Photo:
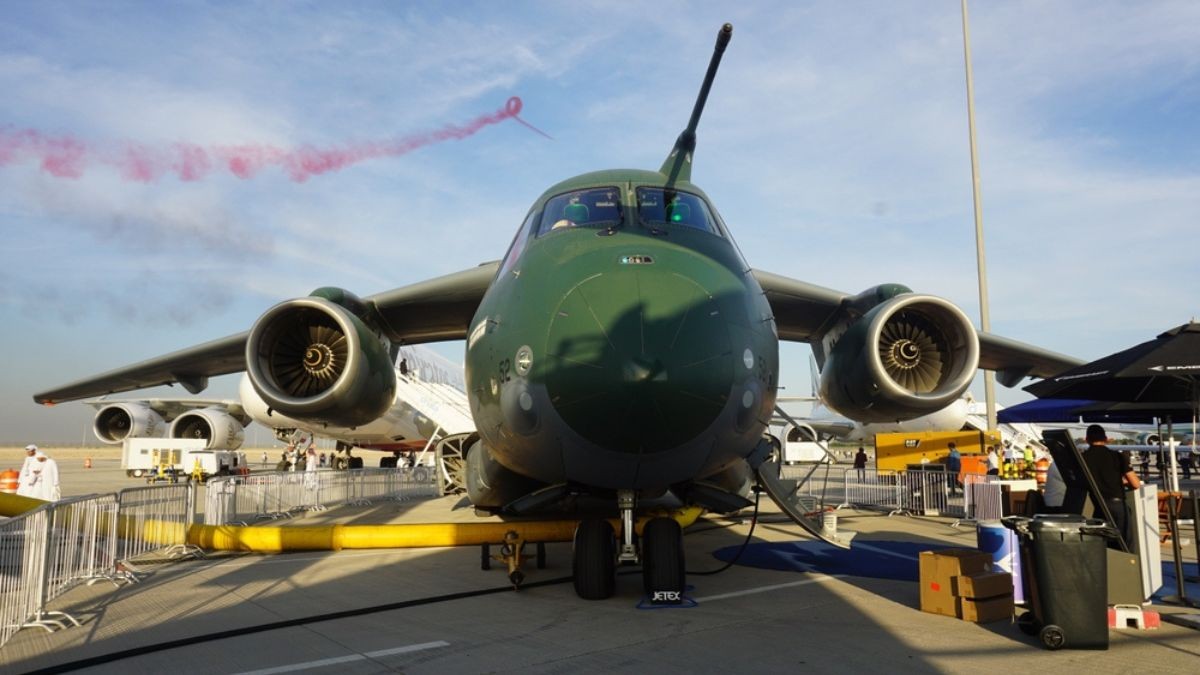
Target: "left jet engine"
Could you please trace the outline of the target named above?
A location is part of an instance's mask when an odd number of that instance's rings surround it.
[[[251,328],[246,347],[247,371],[253,387],[270,408],[290,417],[337,426],[353,428],[369,423],[385,413],[395,399],[396,378],[389,352],[390,343],[372,331],[360,317],[367,312],[362,301],[347,292],[336,289],[321,289],[312,296],[283,302],[267,311]],[[322,297],[320,292],[335,296],[338,302]]]
[[[93,430],[98,439],[107,444],[119,444],[127,438],[162,437],[168,429],[166,423],[158,413],[142,403],[113,403],[100,409],[94,417]]]
[[[212,450],[236,450],[242,446],[244,439],[244,428],[241,422],[224,410],[216,407],[209,407],[186,412],[178,416],[171,424],[169,434],[170,438],[191,439],[203,439],[207,441],[205,448]]]

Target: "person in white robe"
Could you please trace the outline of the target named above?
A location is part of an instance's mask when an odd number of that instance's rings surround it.
[[[36,456],[38,449],[37,445],[32,444],[25,446],[26,456],[19,473],[17,495],[24,496],[30,497],[33,487],[33,469],[37,463]]]
[[[57,501],[61,496],[61,490],[59,480],[59,472],[57,463],[43,452],[39,450],[35,453],[36,463],[32,470],[33,480],[33,491],[28,496],[46,501]]]

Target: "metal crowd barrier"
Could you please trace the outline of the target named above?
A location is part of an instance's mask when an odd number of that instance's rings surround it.
[[[48,610],[47,605],[77,585],[105,579],[114,583],[137,580],[125,563],[156,552],[171,557],[200,550],[186,543],[188,528],[195,520],[196,486],[190,483],[125,489],[119,493],[70,498],[46,504],[0,524],[0,647],[22,628],[39,627],[49,631],[80,623],[66,612]],[[440,484],[436,479],[419,482],[405,469],[386,468],[343,471],[285,472],[212,478],[206,487],[205,522],[219,524],[268,517],[342,504],[368,503],[372,500],[438,496]]]
[[[230,476],[210,479],[206,485],[205,525],[217,525],[289,517],[300,512],[318,510],[341,504],[368,504],[375,500],[438,496],[439,486],[435,479],[418,483],[406,469],[384,468],[341,471],[311,471],[257,473],[247,476]]]
[[[999,508],[999,485],[991,485],[972,490],[973,485],[984,485],[985,476],[966,475],[962,487],[955,480],[953,475],[942,472],[898,472],[868,468],[860,469],[842,467],[828,468],[823,480],[814,473],[813,465],[785,465],[781,470],[781,477],[795,480],[812,473],[815,478],[801,484],[798,494],[810,496],[824,505],[839,508],[847,507],[883,511],[889,514],[937,515],[968,519],[973,518],[973,511],[983,499],[982,514],[989,519]]]
[[[198,556],[203,555],[199,548],[187,544],[187,529],[194,521],[196,487],[193,483],[123,489],[118,495],[119,514],[117,531],[120,547],[118,561],[131,561],[155,552],[173,558],[187,555]]]
[[[45,505],[0,524],[0,645],[4,645],[20,628],[40,627],[48,631],[80,623],[67,612],[48,610],[48,604],[77,585],[107,579],[115,584],[126,578],[116,570],[118,505],[115,494],[71,498]]]
[[[975,522],[996,520],[1000,520],[1003,516],[1002,495],[1002,489],[999,482],[988,482],[986,476],[981,476],[976,481],[968,483],[969,509],[965,517]]]
[[[4,644],[17,632],[24,627],[38,625],[52,631],[51,626],[43,623],[43,603],[45,566],[47,555],[48,524],[50,519],[50,506],[44,506],[0,524],[0,645]]]

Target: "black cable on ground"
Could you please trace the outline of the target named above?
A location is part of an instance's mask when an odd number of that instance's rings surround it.
[[[29,675],[47,675],[72,671],[157,652],[234,637],[327,621],[366,615],[519,590],[509,585],[474,591],[467,591],[311,616],[222,631],[123,650],[29,671]],[[732,567],[739,559],[751,540],[758,518],[761,489],[756,485],[756,496],[750,530],[738,551],[730,561],[718,569],[698,572],[686,571],[687,575],[704,576],[715,575]],[[573,581],[573,577],[569,576],[523,584],[521,589],[549,586]],[[620,576],[641,573],[637,570],[618,572]]]
[[[29,671],[29,675],[63,673],[142,655],[224,639],[285,628],[408,608],[514,591],[512,585],[472,591],[468,591],[397,602],[363,608],[328,613],[268,623],[222,631],[123,650]],[[569,576],[523,584],[520,590],[560,584],[570,581],[574,578]]]
[[[709,576],[717,574],[726,570],[733,566],[738,561],[750,542],[758,520],[759,509],[759,505],[761,494],[761,486],[756,484],[755,489],[756,496],[754,506],[754,511],[752,517],[751,526],[743,542],[735,555],[723,566],[714,570],[697,572],[690,571],[686,571],[686,575],[699,576]]]

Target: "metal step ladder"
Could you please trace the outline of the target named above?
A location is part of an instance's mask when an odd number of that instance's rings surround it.
[[[815,465],[800,479],[783,478],[781,474],[781,459],[777,456],[762,463],[757,470],[760,485],[783,512],[800,527],[817,538],[840,548],[850,548],[850,542],[857,533],[837,530],[835,510],[840,504],[826,503],[825,496],[828,479],[828,468],[835,462],[826,442],[822,442],[811,427],[795,420],[778,406],[775,410],[796,428],[807,434],[825,452],[825,459]],[[820,467],[825,468],[821,490],[802,490],[812,482],[815,475]]]

